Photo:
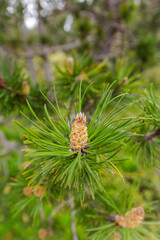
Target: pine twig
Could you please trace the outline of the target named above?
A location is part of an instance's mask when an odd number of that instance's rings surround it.
[[[61,205],[58,205],[51,213],[48,219],[48,226],[51,227],[53,220],[53,218],[55,215],[62,207]]]
[[[36,56],[47,56],[52,53],[54,53],[54,52],[59,50],[64,51],[66,51],[80,46],[83,43],[78,39],[74,40],[76,41],[70,42],[69,42],[65,44],[56,45],[51,47],[44,47],[42,51],[42,49],[36,50],[31,52],[18,54],[18,53],[12,50],[11,54],[14,56],[21,58],[32,58]],[[86,37],[86,40],[89,41],[89,42],[94,40],[94,36],[92,35],[88,35],[90,36]],[[4,52],[6,52],[5,48],[4,50],[3,48]]]
[[[56,207],[51,213],[48,219],[48,226],[51,228],[53,220],[53,218],[56,214],[56,213],[60,211],[64,206],[65,205],[69,202],[67,201],[65,201],[63,202]]]
[[[155,137],[159,137],[160,135],[160,128],[157,129],[157,130],[151,133],[147,133],[145,136],[145,140],[148,142],[153,141]]]
[[[71,228],[72,232],[73,240],[78,240],[78,236],[76,230],[75,215],[75,208],[74,201],[74,197],[70,195],[69,198],[70,200],[69,201],[71,212]]]
[[[43,210],[43,206],[41,205],[39,212],[40,213],[40,217],[42,221],[45,219],[45,215]]]

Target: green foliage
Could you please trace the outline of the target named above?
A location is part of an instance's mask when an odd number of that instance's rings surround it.
[[[28,238],[31,240],[39,239],[39,233],[42,228],[48,231],[48,235],[46,239],[49,240],[53,239],[53,237],[57,239],[64,240],[62,239],[70,240],[72,236],[70,225],[71,223],[71,219],[69,206],[64,204],[55,215],[54,219],[50,219],[51,223],[49,221],[51,213],[56,209],[57,205],[56,200],[51,202],[55,205],[51,205],[50,202],[39,200],[41,199],[33,195],[27,198],[23,193],[23,188],[27,182],[23,178],[18,177],[17,182],[13,183],[7,183],[2,174],[1,173],[0,178],[2,183],[0,187],[0,192],[1,196],[0,201],[1,206],[0,211],[0,238],[3,240],[9,239],[18,240],[28,240]],[[79,236],[79,240],[86,240],[84,230],[80,223],[77,229]],[[35,211],[37,215],[37,220],[40,224],[32,224],[33,219],[31,216]],[[26,206],[20,213],[21,206],[26,203],[27,201],[31,203]],[[40,214],[36,212],[39,206],[40,202],[41,202]],[[15,215],[16,211],[20,212],[19,213]],[[24,201],[22,205],[17,203],[22,203]]]
[[[54,207],[56,207],[59,194],[58,188],[52,184],[46,188],[45,182],[41,182],[41,185],[32,185],[31,188],[28,184],[28,181],[22,176],[15,178],[15,182],[10,184],[12,187],[12,191],[10,196],[10,200],[12,207],[12,213],[14,217],[21,214],[21,213],[25,211],[33,220],[33,224],[38,223],[40,224],[40,218],[41,210],[44,211],[47,206],[51,209],[48,210],[51,211],[52,207],[50,199],[52,199],[52,202],[54,202]],[[28,189],[31,190],[31,194],[28,195],[24,193],[26,188],[30,188]],[[15,193],[16,197],[12,201],[11,199]],[[31,172],[29,168],[30,174]],[[47,190],[47,195],[46,193]]]
[[[46,85],[43,86],[37,83],[32,83],[28,74],[24,69],[21,63],[18,62],[5,56],[3,56],[0,60],[0,111],[3,115],[7,116],[12,115],[19,115],[19,111],[22,110],[24,111],[26,104],[26,98],[29,98],[32,102],[37,111],[39,110],[39,105],[38,107],[37,102],[44,102],[39,91],[43,89],[45,93],[51,85],[45,86]]]
[[[156,44],[155,37],[154,37],[150,34],[142,30],[142,32],[136,47],[136,54],[137,58],[141,61],[142,66],[147,65],[151,65],[155,63],[156,61]]]
[[[154,125],[155,125],[155,127],[159,128],[160,126],[160,98],[155,92],[154,86],[152,84],[149,89],[145,92],[144,109],[144,114],[149,118],[149,122]]]
[[[117,192],[117,189],[114,189],[114,185],[110,186],[110,188],[106,187],[106,193],[102,194],[96,194],[96,200],[92,204],[88,204],[88,215],[87,213],[88,223],[92,219],[90,223],[92,226],[92,228],[88,229],[88,238],[94,240],[100,240],[104,239],[108,240],[113,239],[116,232],[123,240],[142,239],[149,239],[153,238],[158,240],[159,238],[158,234],[151,232],[153,225],[157,233],[158,232],[159,220],[158,222],[154,212],[157,204],[155,202],[151,203],[144,203],[142,198],[138,200],[138,188],[135,184],[130,187],[127,183],[127,186],[123,186]],[[140,207],[141,205],[144,209],[144,219],[139,226],[133,228],[129,228],[121,227],[115,222],[115,218],[116,214],[123,216],[129,211],[134,208]]]
[[[140,81],[142,77],[142,75],[139,71],[137,66],[136,63],[129,60],[123,58],[119,58],[114,61],[114,63],[110,63],[110,66],[108,63],[108,72],[107,81],[111,83],[117,80],[116,82],[115,91],[123,91],[125,92],[130,90],[135,91],[136,87],[140,87]]]
[[[115,162],[121,159],[116,159],[115,156],[124,143],[124,140],[129,137],[128,131],[131,127],[131,119],[120,118],[120,114],[124,111],[126,107],[123,107],[117,110],[117,106],[124,96],[124,94],[118,96],[114,98],[111,98],[112,93],[111,86],[108,86],[103,92],[98,104],[88,125],[88,137],[89,141],[84,150],[79,152],[73,151],[70,148],[70,143],[69,139],[72,123],[69,111],[67,118],[60,109],[56,98],[56,107],[47,99],[57,116],[55,121],[49,114],[46,105],[44,106],[45,116],[44,121],[40,120],[34,112],[29,103],[27,103],[33,115],[37,121],[37,124],[23,114],[23,116],[34,126],[30,129],[28,129],[17,122],[16,123],[26,131],[26,137],[25,144],[27,144],[29,155],[32,159],[32,161],[34,172],[30,176],[30,170],[28,173],[31,185],[44,180],[48,186],[51,181],[59,184],[59,186],[66,187],[80,191],[84,194],[87,186],[91,191],[93,196],[96,188],[102,189],[101,182],[102,173],[110,168],[120,174],[114,163]],[[119,99],[118,102],[105,118],[103,118],[104,113],[110,103],[115,99]],[[78,111],[80,114],[84,95],[84,93],[81,99],[81,86],[80,88],[79,109],[76,108],[75,117]],[[119,115],[119,119],[115,118]]]
[[[77,98],[79,90],[79,84],[83,79],[82,91],[86,91],[85,90],[89,85],[93,84],[89,89],[87,94],[85,97],[85,103],[88,99],[95,98],[96,98],[100,92],[99,90],[103,88],[102,87],[108,74],[106,71],[106,61],[104,61],[99,64],[94,63],[91,57],[89,56],[84,56],[79,59],[69,57],[66,63],[63,67],[58,66],[56,67],[57,71],[56,78],[56,87],[58,94],[59,98],[63,101],[69,101],[71,106],[77,99]]]
[[[29,79],[28,77],[23,70],[21,66],[16,63],[15,64],[6,58],[2,58],[4,59],[1,59],[0,68],[1,77],[4,83],[4,88],[3,85],[0,89],[0,100],[1,98],[0,111],[4,114],[9,114],[13,112],[17,112],[17,109],[22,107],[22,105],[26,97],[24,93],[23,95],[22,88],[22,83],[25,82],[28,84],[29,84]],[[11,65],[12,63],[13,67],[11,69]],[[3,98],[3,102],[2,100]]]
[[[160,114],[159,109],[160,111],[160,105],[159,96],[157,96],[153,90],[153,86],[146,91],[144,100],[142,101],[141,108],[141,112],[138,118],[139,119],[137,124],[136,133],[134,133],[133,137],[130,143],[130,151],[134,153],[133,156],[139,160],[139,161],[145,165],[151,164],[154,165],[159,166],[160,157],[159,154],[159,149],[160,139],[159,141],[160,132],[159,128],[160,126],[160,122],[159,118]]]
[[[126,22],[130,22],[128,21],[131,20],[134,15],[134,13],[137,8],[133,0],[129,1],[128,1],[121,4],[120,7],[119,12],[120,10],[120,15]]]

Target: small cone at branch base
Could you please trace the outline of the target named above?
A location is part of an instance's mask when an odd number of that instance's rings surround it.
[[[40,229],[38,233],[39,239],[43,239],[47,237],[48,235],[48,231],[45,229],[41,229],[41,231]]]
[[[78,151],[79,151],[85,147],[88,141],[88,136],[86,122],[86,115],[85,117],[84,113],[78,113],[75,119],[75,120],[72,125],[70,137],[70,145],[71,149]]]
[[[141,207],[137,207],[139,208],[132,208],[130,211],[126,212],[126,214],[122,216],[118,215],[115,216],[115,220],[118,225],[123,228],[129,228],[133,229],[141,224],[144,219],[144,209]]]
[[[31,187],[28,187],[28,186],[23,189],[23,194],[28,197],[28,196],[32,195],[32,191]]]
[[[23,81],[22,84],[22,93],[25,95],[29,95],[30,93],[30,87],[26,81]]]
[[[73,75],[73,71],[74,59],[71,57],[70,56],[67,60],[67,68],[70,75]]]
[[[42,197],[44,194],[44,187],[40,186],[36,186],[33,191],[35,196],[40,197]]]

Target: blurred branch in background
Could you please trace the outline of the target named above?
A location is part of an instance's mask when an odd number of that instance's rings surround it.
[[[21,151],[22,147],[23,146],[15,141],[8,141],[5,135],[1,130],[0,132],[0,162],[3,166],[3,170],[4,176],[5,176],[7,180],[9,176],[8,163],[6,157],[6,156],[10,154],[14,151],[16,151],[20,154],[22,154]]]
[[[18,151],[18,149],[21,150],[20,147],[21,146],[23,145],[19,144],[15,141],[8,141],[4,133],[0,131],[0,141],[2,145],[2,146],[5,148],[0,151],[0,156],[8,154],[12,151],[17,149]]]
[[[74,198],[70,193],[69,202],[69,203],[71,211],[71,226],[72,232],[73,240],[78,240],[78,237],[76,229],[75,214],[76,210],[75,209]]]

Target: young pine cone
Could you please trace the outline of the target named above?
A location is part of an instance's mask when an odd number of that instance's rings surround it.
[[[67,61],[67,68],[70,75],[73,75],[73,72],[74,60],[72,57],[69,57]]]
[[[118,225],[123,228],[130,228],[134,229],[135,227],[139,226],[144,219],[144,211],[142,207],[137,207],[139,208],[132,208],[130,211],[126,212],[126,214],[124,216],[116,215],[115,220]]]
[[[85,117],[84,113],[78,113],[72,125],[72,127],[70,137],[70,147],[74,150],[79,151],[85,147],[88,141],[87,127],[86,124],[86,115]]]
[[[44,193],[45,190],[43,186],[36,186],[33,191],[33,192],[36,197],[41,197],[45,194]]]
[[[25,95],[29,95],[30,93],[30,87],[26,81],[23,81],[22,84],[22,93]]]
[[[28,197],[31,195],[32,195],[32,191],[31,187],[28,186],[23,189],[23,194]]]
[[[41,231],[40,229],[38,233],[39,239],[43,239],[47,237],[48,235],[48,231],[45,229],[41,229]]]

